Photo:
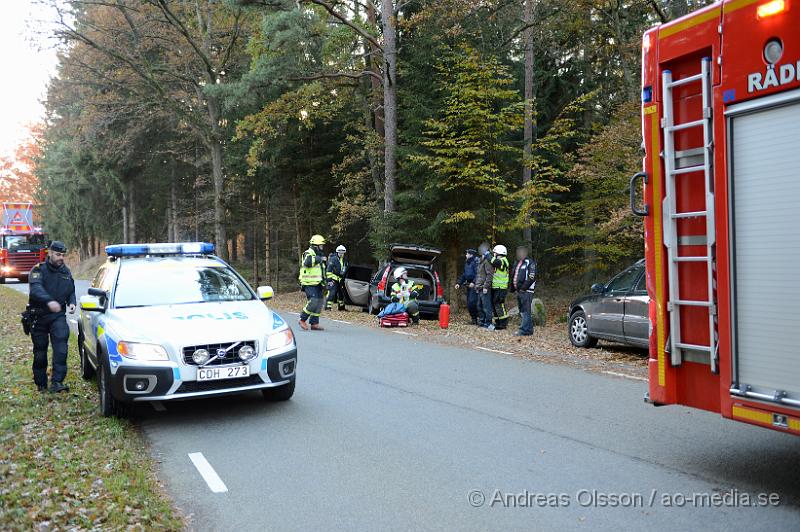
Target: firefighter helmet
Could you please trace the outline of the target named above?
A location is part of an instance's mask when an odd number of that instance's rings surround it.
[[[346,253],[346,247],[343,245],[339,245],[338,247],[337,245],[336,252],[339,253]]]
[[[402,276],[407,274],[407,269],[403,267],[399,267],[394,270],[394,278],[399,280]]]
[[[493,247],[493,252],[498,255],[506,256],[507,254],[507,248],[503,245],[497,245]]]
[[[311,237],[310,242],[311,245],[319,245],[317,246],[325,245],[326,242],[324,237],[318,234],[316,234]]]

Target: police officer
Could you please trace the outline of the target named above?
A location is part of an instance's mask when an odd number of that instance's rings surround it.
[[[344,296],[344,279],[348,265],[345,256],[347,248],[343,245],[339,245],[336,249],[335,253],[331,253],[328,259],[326,276],[327,278],[328,296],[325,308],[327,310],[332,310],[332,303],[336,300],[339,311],[346,311]]]
[[[37,312],[38,317],[31,332],[34,353],[33,366],[34,381],[41,393],[47,389],[47,360],[48,344],[52,343],[52,368],[50,392],[68,391],[70,389],[63,382],[67,372],[67,351],[70,332],[65,312],[74,313],[76,305],[75,286],[71,271],[63,262],[67,250],[64,242],[54,241],[50,245],[46,261],[33,267],[29,274],[29,306]]]
[[[323,236],[316,234],[311,237],[309,249],[304,252],[301,261],[299,279],[301,287],[307,298],[308,302],[302,310],[298,326],[305,330],[325,330],[319,324],[319,317],[324,304],[325,257],[323,251],[323,247],[326,242]]]
[[[478,269],[478,264],[477,251],[471,248],[466,250],[466,258],[463,272],[456,283],[455,288],[457,291],[463,285],[468,286],[467,295],[467,306],[473,325],[478,325],[478,295],[475,290],[475,282]]]

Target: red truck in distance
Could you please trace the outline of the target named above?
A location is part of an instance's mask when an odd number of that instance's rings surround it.
[[[34,226],[33,219],[33,207],[31,203],[19,203],[3,202],[2,225],[0,225],[0,284],[5,283],[7,278],[15,278],[24,283],[28,282],[28,274],[35,264],[45,260],[47,249],[47,238],[41,227]]]

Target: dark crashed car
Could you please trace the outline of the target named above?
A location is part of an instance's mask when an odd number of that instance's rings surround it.
[[[380,266],[374,274],[367,266],[349,266],[344,282],[347,303],[361,307],[370,314],[378,314],[380,310],[391,302],[391,288],[395,281],[393,273],[400,266],[407,268],[409,280],[420,287],[418,302],[421,316],[438,317],[439,308],[444,301],[443,289],[434,265],[441,254],[441,250],[426,246],[410,244],[390,244],[389,260]]]
[[[571,343],[577,347],[594,347],[599,339],[628,344],[633,346],[647,348],[649,344],[649,297],[647,291],[644,259],[643,258],[604,284],[596,284],[591,287],[591,293],[577,299],[570,304],[568,314],[568,335]]]

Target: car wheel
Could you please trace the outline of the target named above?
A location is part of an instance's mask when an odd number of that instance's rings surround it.
[[[272,402],[287,401],[292,397],[295,389],[295,380],[293,380],[288,383],[277,387],[262,389],[262,394],[265,399]]]
[[[6,282],[6,278],[4,277],[0,277],[0,285],[5,284]]]
[[[587,348],[594,347],[597,343],[597,339],[589,335],[588,330],[588,325],[585,313],[579,310],[573,313],[569,320],[568,331],[569,339],[574,346],[582,348]]]
[[[102,416],[107,417],[114,416],[120,418],[124,418],[129,417],[132,411],[132,405],[118,401],[113,397],[110,387],[110,372],[105,364],[101,364],[99,369],[98,380],[100,412]]]
[[[28,283],[29,281],[29,277],[26,275],[22,276],[19,276],[21,277],[17,280],[21,283]]]
[[[85,338],[81,328],[78,329],[78,349],[80,361],[80,365],[81,377],[86,380],[92,379],[95,375],[95,371],[88,359],[88,355],[85,346]]]

